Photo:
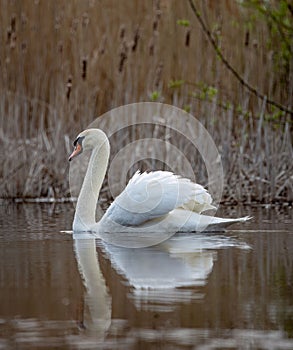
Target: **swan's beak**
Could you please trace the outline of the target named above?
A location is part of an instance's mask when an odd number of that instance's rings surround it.
[[[77,143],[74,149],[74,150],[71,155],[70,155],[68,160],[71,161],[71,160],[82,152],[82,146],[78,143]]]

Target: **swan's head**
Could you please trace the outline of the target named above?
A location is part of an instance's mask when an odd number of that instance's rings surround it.
[[[83,152],[83,150],[90,150],[94,148],[98,145],[108,141],[107,137],[103,131],[99,129],[87,129],[83,131],[76,137],[76,138],[73,144],[74,148],[73,152],[72,153],[69,157],[69,161]]]

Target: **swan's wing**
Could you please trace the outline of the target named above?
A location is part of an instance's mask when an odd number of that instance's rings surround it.
[[[205,188],[198,184],[194,183],[193,182],[195,195],[194,196],[191,200],[186,203],[185,203],[180,207],[186,210],[193,211],[197,213],[201,213],[207,210],[213,209],[217,209],[216,207],[212,205],[212,198]]]
[[[196,194],[196,188],[192,182],[188,179],[177,176],[170,172],[164,171],[154,171],[156,172],[144,173],[136,172],[129,182],[124,191],[118,196],[105,213],[104,219],[109,219],[119,224],[129,226],[135,226],[152,219],[164,216],[174,209],[179,207],[193,199]]]

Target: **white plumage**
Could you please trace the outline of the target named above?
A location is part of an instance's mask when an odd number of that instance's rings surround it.
[[[215,208],[210,206],[211,197],[202,186],[194,184],[188,179],[182,178],[167,171],[158,171],[141,174],[138,170],[131,179],[123,191],[115,200],[104,215],[110,219],[122,225],[131,226],[136,226],[150,220],[164,216],[173,210],[181,207],[190,210],[192,206],[197,209]]]
[[[108,209],[99,223],[95,223],[95,210],[99,192],[106,172],[110,151],[109,143],[105,134],[100,129],[88,129],[79,134],[74,144],[75,148],[69,160],[81,153],[83,149],[91,149],[92,153],[78,200],[73,225],[73,231],[118,232],[165,232],[214,230],[221,230],[232,223],[246,221],[248,217],[233,219],[225,219],[200,214],[209,209],[215,209],[210,194],[200,185],[167,171],[158,171],[146,173],[136,172],[120,195],[115,200]]]

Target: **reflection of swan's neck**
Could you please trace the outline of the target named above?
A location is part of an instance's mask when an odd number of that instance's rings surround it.
[[[76,235],[75,237],[75,253],[80,273],[86,288],[85,298],[84,299],[86,306],[84,313],[84,324],[89,332],[93,332],[98,339],[103,339],[111,323],[111,311],[112,307],[111,303],[111,299],[108,293],[105,281],[100,268],[96,248],[95,239],[83,239]]]
[[[86,173],[80,193],[78,198],[73,225],[73,230],[78,231],[88,231],[91,226],[95,224],[95,216],[96,206],[99,194],[105,175],[108,163],[109,156],[110,152],[110,147],[109,142],[105,134],[103,134],[104,136],[93,150],[91,155]]]

